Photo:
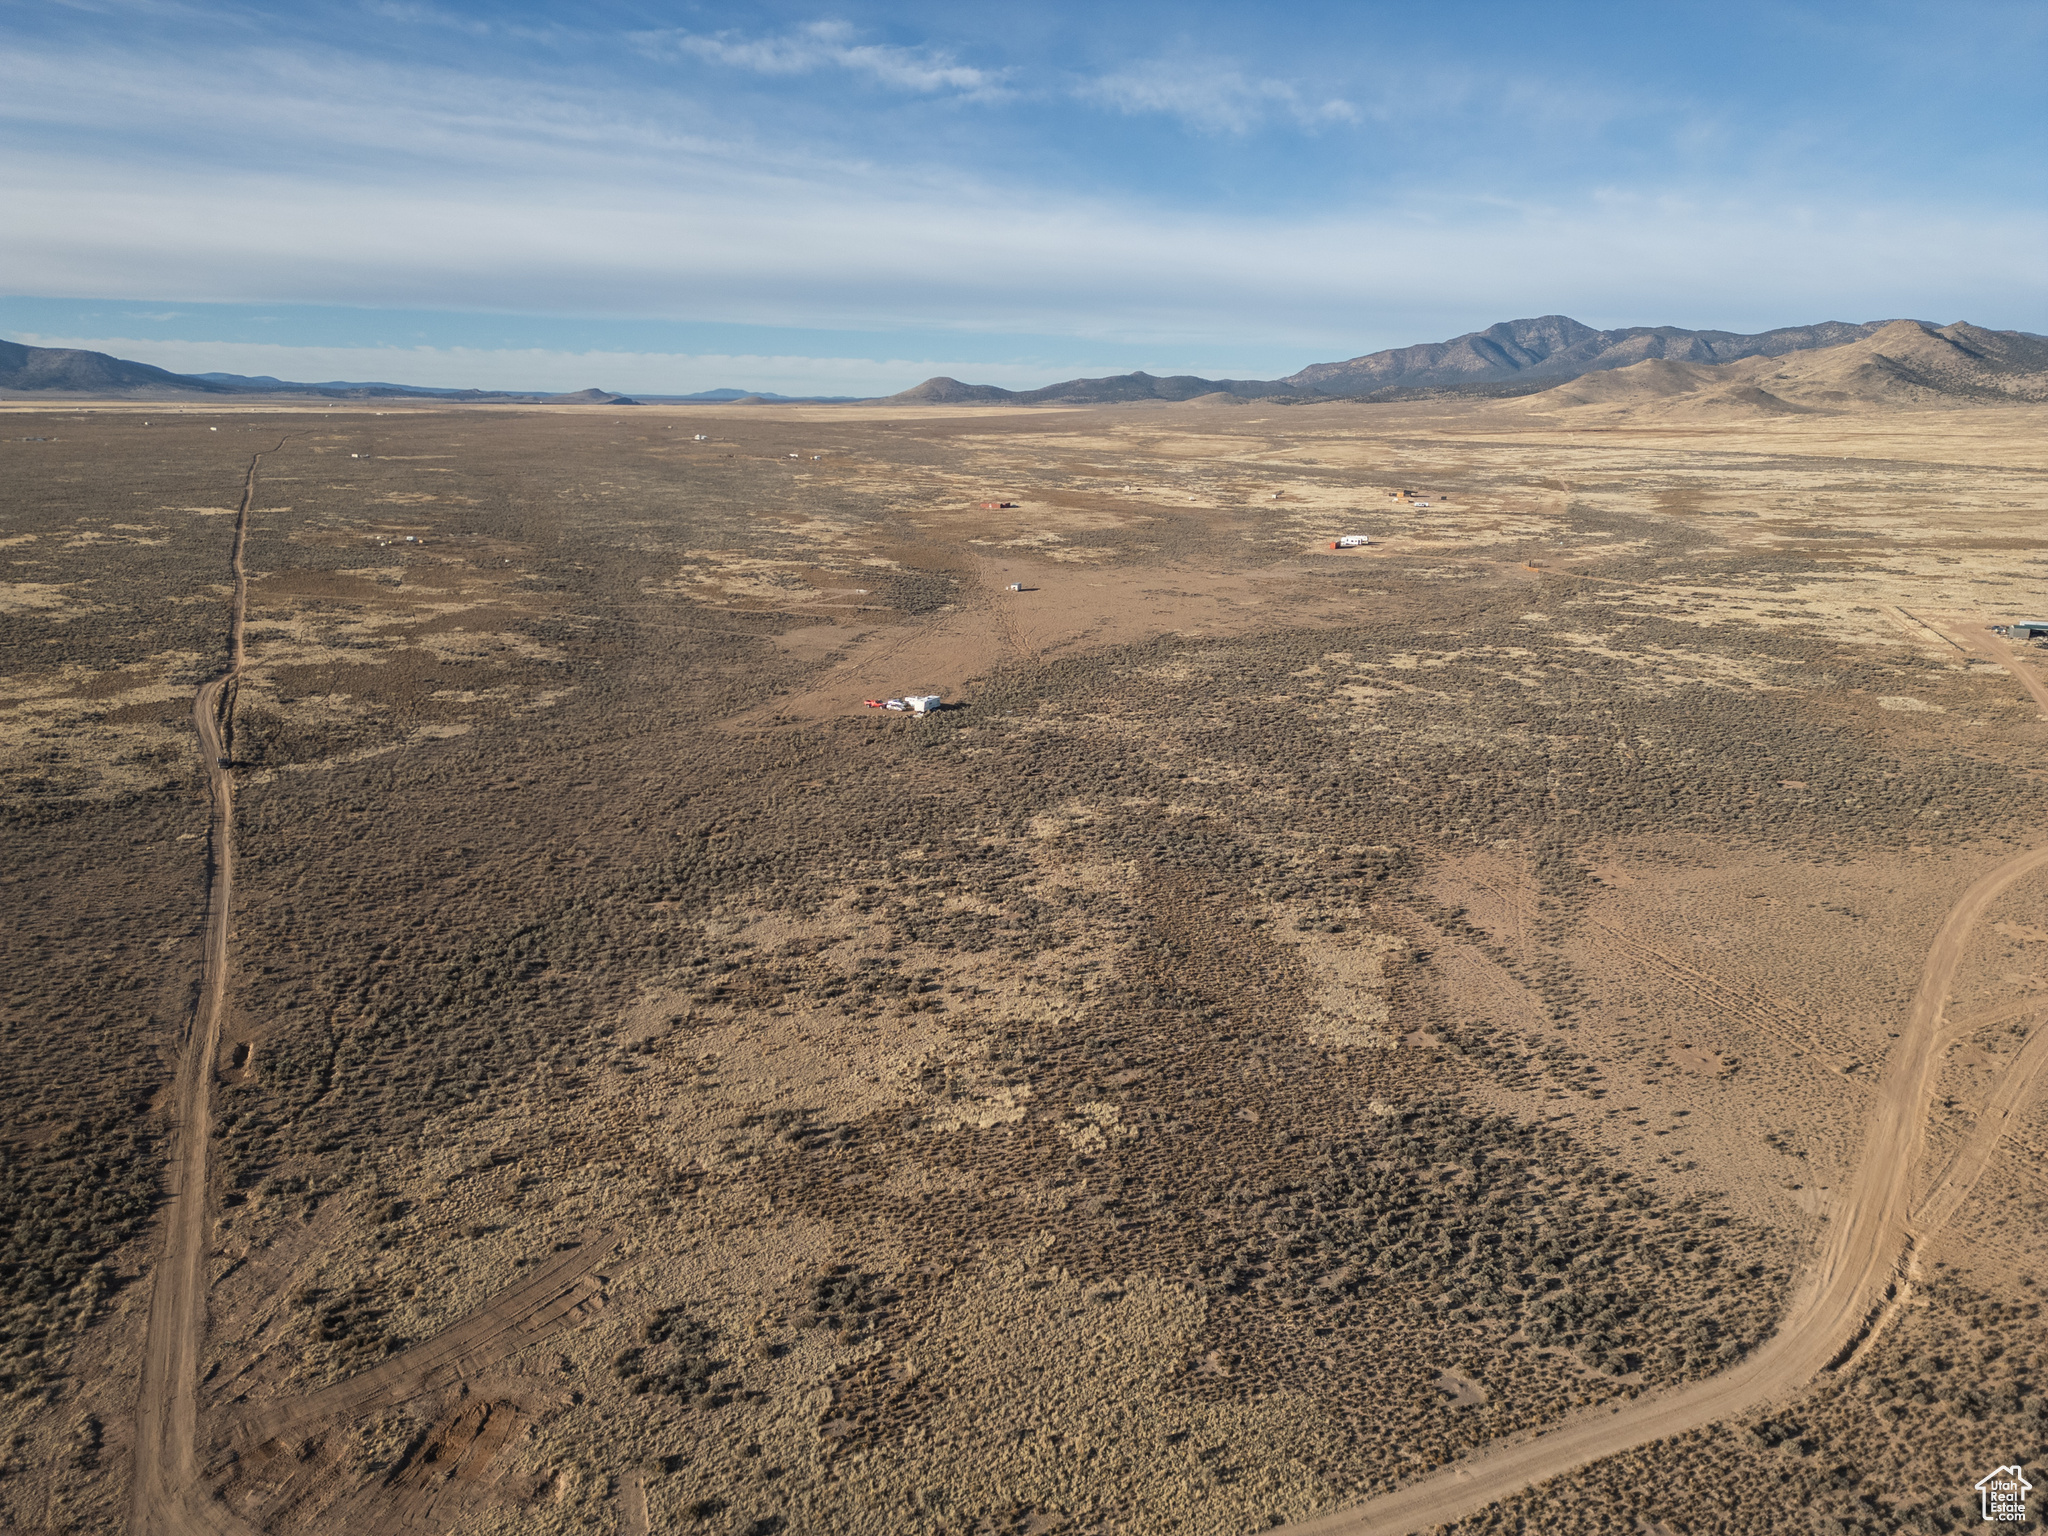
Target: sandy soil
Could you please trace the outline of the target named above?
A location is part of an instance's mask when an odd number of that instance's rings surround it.
[[[2039,406],[1747,418],[1461,407],[303,413],[42,413],[35,443],[6,443],[16,641],[0,753],[47,936],[8,1028],[88,995],[66,963],[119,982],[191,968],[201,984],[56,1064],[18,1055],[19,1158],[66,1178],[63,1108],[119,1068],[169,1170],[163,1215],[49,1259],[39,1368],[8,1400],[21,1470],[0,1481],[0,1511],[30,1528],[125,1504],[137,1530],[1403,1530],[1501,1511],[1647,1454],[1690,1467],[1703,1425],[1757,1425],[1736,1462],[1767,1481],[1782,1420],[1890,1380],[1894,1349],[1965,1271],[2024,1360],[2043,1224],[2022,1165],[2042,1136],[2043,668],[1986,628],[2048,607]],[[1885,1483],[1891,1419],[1848,1417],[1830,1519],[1931,1518],[1973,1480],[1933,1399],[1904,1411],[1924,1465]],[[143,865],[189,866],[206,922],[146,954],[85,937]],[[138,832],[136,801],[205,787],[209,834]],[[913,690],[947,698],[928,720],[877,719],[861,700]],[[61,850],[89,846],[109,884],[70,888]],[[189,732],[158,716],[199,687]]]

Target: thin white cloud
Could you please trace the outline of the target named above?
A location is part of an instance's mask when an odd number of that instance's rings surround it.
[[[766,75],[798,75],[829,68],[842,69],[897,89],[923,93],[946,92],[986,98],[998,92],[1006,73],[961,64],[943,50],[857,42],[855,29],[844,21],[820,20],[783,35],[749,37],[735,31],[701,34],[678,30],[641,35],[641,44],[653,53],[687,54],[716,64]]]
[[[0,58],[0,267],[12,292],[172,305],[216,301],[641,316],[864,331],[952,329],[1116,340],[1089,350],[1129,367],[1161,345],[1184,357],[1209,345],[1284,349],[1298,365],[1522,314],[1570,311],[1593,323],[1625,317],[1746,329],[1801,320],[1919,314],[2042,330],[2048,309],[2048,215],[2017,201],[1800,196],[1756,179],[1732,197],[1697,188],[1575,193],[1544,203],[1451,192],[1343,199],[1306,212],[1179,206],[912,162],[878,163],[805,142],[772,144],[724,129],[716,109],[686,98],[276,50],[210,49],[164,58],[109,48],[17,47]],[[1313,94],[1275,95],[1257,78],[1148,72],[1123,93],[1132,111],[1207,111],[1223,132],[1252,113],[1315,112]]]
[[[254,165],[278,158],[307,168],[302,175],[349,174],[341,163],[389,176],[406,160],[424,177],[455,160],[471,171],[543,173],[568,155],[585,165],[594,153],[621,167],[639,158],[724,153],[733,146],[696,115],[675,106],[660,114],[620,109],[596,94],[458,70],[259,48],[168,60],[103,45],[89,50],[0,50],[0,128],[16,123],[34,138],[18,151],[102,130],[139,136],[108,163],[141,164],[158,155],[170,162]],[[235,118],[222,120],[217,103],[233,97]],[[222,143],[223,122],[241,143]]]
[[[1758,314],[1760,291],[1785,320],[1927,312],[2037,329],[2048,286],[2036,254],[2048,236],[2048,218],[2031,210],[1825,207],[1609,195],[1551,207],[1452,200],[1279,219],[1191,210],[1174,215],[1106,200],[889,176],[798,175],[781,166],[691,161],[673,175],[620,177],[598,157],[522,182],[428,176],[374,186],[190,166],[175,175],[50,156],[0,158],[0,267],[17,293],[185,303],[213,300],[616,314],[860,330],[956,325],[1008,333],[1283,342],[1330,347],[1395,315],[1477,311],[1488,319],[1551,311],[1741,317]]]
[[[1080,81],[1072,89],[1077,97],[1132,115],[1151,113],[1172,116],[1201,131],[1242,134],[1277,119],[1307,129],[1362,122],[1363,114],[1352,101],[1302,89],[1287,81],[1247,75],[1229,64],[1207,60],[1186,61],[1154,60]]]

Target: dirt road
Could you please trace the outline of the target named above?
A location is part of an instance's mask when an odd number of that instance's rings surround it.
[[[2044,718],[2048,718],[2048,685],[2034,664],[2034,657],[2040,654],[2036,651],[2025,660],[2006,639],[1985,632],[1980,638],[1981,645],[2017,680],[2024,686],[2042,711]]]
[[[233,828],[232,719],[234,695],[245,660],[244,630],[247,590],[245,544],[261,458],[252,455],[235,524],[229,670],[196,693],[193,714],[211,798],[203,983],[200,1001],[181,1044],[163,1251],[154,1281],[136,1411],[130,1529],[137,1536],[237,1529],[225,1511],[196,1503],[197,1388],[206,1326],[206,1269],[208,1249],[211,1101],[227,985],[234,859]]]
[[[1983,623],[1981,614],[1944,613],[1930,618],[1899,607],[1895,611],[1912,626],[1917,626],[1945,642],[1966,657],[1973,654],[1996,663],[2023,686],[2041,709],[2043,719],[2048,721],[2048,684],[2032,658],[2041,654],[2031,646],[2016,648],[2005,638],[1994,633]],[[2023,659],[2022,650],[2031,653]]]
[[[1507,1496],[1588,1463],[1747,1412],[1792,1395],[1848,1357],[1879,1319],[1907,1270],[1913,1247],[1966,1198],[2018,1098],[2031,1083],[2047,1048],[2025,1051],[1979,1128],[1914,1221],[1909,1210],[1912,1177],[1923,1148],[1928,1112],[1942,1058],[1944,1006],[1968,939],[1989,904],[2018,880],[2048,867],[2048,846],[2009,858],[1971,885],[1952,906],[1932,942],[1911,1012],[1891,1057],[1869,1125],[1854,1184],[1830,1216],[1829,1233],[1772,1339],[1736,1367],[1705,1381],[1579,1415],[1537,1433],[1504,1439],[1391,1494],[1282,1529],[1296,1536],[1401,1536],[1468,1516]]]

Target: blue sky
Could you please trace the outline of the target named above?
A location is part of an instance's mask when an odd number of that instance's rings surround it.
[[[175,368],[495,387],[878,392],[939,372],[1017,386],[1134,367],[1254,378],[1529,314],[1740,329],[1901,315],[2048,331],[2048,6],[2025,4],[1498,3],[873,5],[212,4],[205,0],[0,0],[0,335],[41,344],[87,345]]]

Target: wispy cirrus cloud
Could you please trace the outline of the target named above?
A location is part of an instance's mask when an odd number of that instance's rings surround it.
[[[733,30],[706,34],[676,30],[641,35],[642,46],[653,54],[688,55],[719,65],[775,76],[799,75],[825,69],[841,69],[888,87],[920,93],[944,93],[987,98],[1002,92],[1007,72],[959,63],[949,52],[926,46],[906,46],[860,42],[851,23],[821,19],[784,34],[750,37]]]
[[[1014,355],[1060,357],[1054,377],[1129,367],[1273,377],[1305,362],[1477,327],[1504,316],[1565,311],[1592,322],[1710,324],[1749,331],[1824,316],[1928,314],[2043,329],[2042,199],[1897,181],[1875,188],[1820,177],[1826,161],[1716,147],[1674,143],[1674,128],[1738,121],[1711,100],[1658,118],[1652,75],[1626,100],[1455,59],[1352,69],[1371,47],[1251,51],[1059,55],[996,36],[955,53],[828,22],[764,33],[606,33],[513,47],[494,18],[490,43],[460,55],[395,24],[367,47],[329,27],[314,38],[180,28],[161,36],[70,26],[0,44],[0,279],[16,295],[75,296],[144,310],[231,303],[681,320],[878,335],[894,331],[1045,338]],[[846,393],[809,342],[662,347],[676,358],[744,356],[759,387]],[[957,367],[990,378],[989,354],[849,340],[878,387]],[[232,371],[374,377],[375,358],[235,367]],[[79,337],[158,330],[158,321],[109,316],[66,327]],[[1126,113],[1186,131],[1104,133],[1105,119]],[[672,362],[673,386],[728,381]],[[1005,100],[961,114],[951,106],[999,89]],[[1375,153],[1359,156],[1352,121],[1370,124]]]
[[[1365,114],[1344,96],[1312,90],[1283,79],[1251,74],[1219,60],[1152,60],[1062,84],[1016,80],[1016,70],[968,65],[939,47],[863,43],[851,23],[821,19],[785,33],[753,36],[730,30],[702,34],[678,30],[639,34],[642,49],[658,57],[686,56],[766,76],[793,76],[838,69],[895,89],[927,95],[948,94],[983,100],[1046,100],[1064,97],[1131,115],[1156,114],[1171,117],[1199,131],[1239,134],[1275,122],[1310,130],[1363,121]]]
[[[1231,65],[1211,60],[1179,61],[1163,59],[1143,62],[1079,82],[1073,89],[1075,97],[1132,115],[1157,114],[1173,117],[1198,130],[1241,134],[1277,120],[1308,129],[1363,122],[1364,113],[1350,100],[1304,89],[1285,80],[1249,75]]]

